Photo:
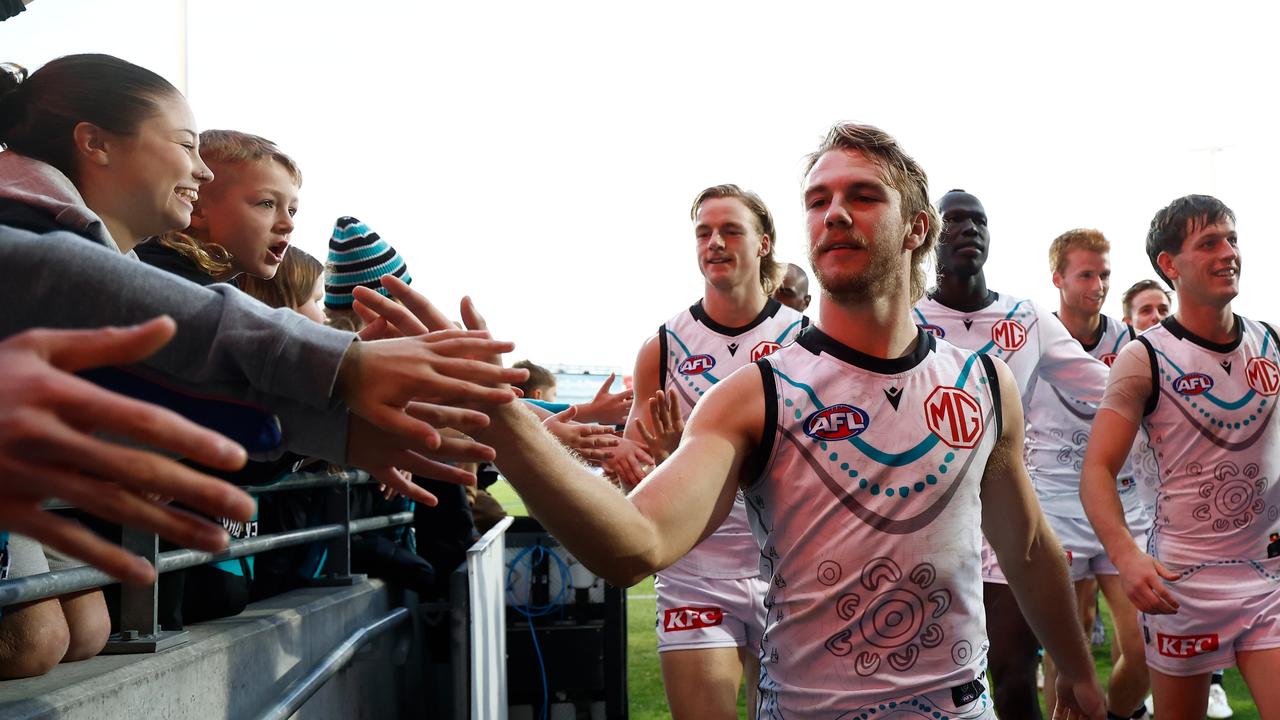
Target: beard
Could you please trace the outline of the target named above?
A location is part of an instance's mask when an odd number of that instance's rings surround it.
[[[821,253],[810,248],[809,261],[821,291],[841,305],[856,305],[893,294],[903,283],[903,270],[900,254],[893,244],[888,242],[870,243],[861,238],[854,238],[868,250],[867,264],[861,269],[845,267],[825,268],[819,261]]]

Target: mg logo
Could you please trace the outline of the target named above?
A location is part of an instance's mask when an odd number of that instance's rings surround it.
[[[1114,363],[1117,357],[1117,353],[1106,353],[1099,358],[1106,366],[1111,367]]]
[[[1159,653],[1167,657],[1185,659],[1219,650],[1219,638],[1217,634],[1180,636],[1157,633],[1157,645]]]
[[[681,374],[688,376],[704,374],[714,368],[716,362],[713,356],[706,354],[692,355],[680,363],[678,370]]]
[[[918,327],[937,338],[944,339],[946,334],[944,328],[935,324],[920,324]]]
[[[723,622],[723,610],[717,607],[682,607],[665,610],[662,629],[666,632],[675,632],[717,626]]]
[[[934,389],[924,403],[926,422],[930,430],[948,446],[959,449],[969,449],[976,446],[982,433],[983,424],[980,406],[974,398],[960,388],[940,386]]]
[[[1020,323],[1011,319],[1003,319],[992,326],[991,336],[994,343],[1000,348],[1008,352],[1017,351],[1025,345],[1027,335],[1026,330]]]
[[[806,420],[803,428],[806,435],[819,441],[837,441],[854,437],[865,431],[869,425],[869,416],[863,409],[847,404],[839,404],[824,408],[813,413]]]
[[[1267,396],[1275,396],[1280,389],[1280,373],[1275,362],[1265,357],[1250,358],[1246,366],[1246,375],[1249,386],[1260,394]]]
[[[754,362],[773,353],[782,347],[776,342],[766,340],[759,343],[751,350],[751,361]]]
[[[1195,395],[1199,395],[1209,390],[1213,387],[1214,383],[1213,379],[1209,376],[1203,373],[1191,373],[1180,376],[1173,381],[1173,386],[1174,390],[1181,394],[1189,396]]]

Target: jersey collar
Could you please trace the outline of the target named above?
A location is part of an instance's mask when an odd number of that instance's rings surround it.
[[[881,358],[866,354],[841,343],[811,324],[798,335],[796,342],[815,355],[826,353],[843,362],[877,374],[892,375],[907,372],[920,364],[935,347],[935,337],[931,334],[917,327],[917,339],[914,348],[910,354],[897,358]]]

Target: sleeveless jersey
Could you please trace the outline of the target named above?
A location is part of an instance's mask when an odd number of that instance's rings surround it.
[[[756,457],[760,475],[744,487],[750,520],[760,551],[761,577],[768,581],[766,629],[761,643],[760,718],[859,716],[857,710],[877,701],[961,686],[983,676],[987,648],[980,571],[981,478],[1000,431],[999,392],[990,358],[961,350],[922,331],[911,356],[892,360],[872,358],[840,344],[816,328],[808,328],[795,343],[760,362],[766,405],[766,425]]]
[[[720,380],[739,368],[763,357],[790,343],[807,323],[806,316],[770,298],[756,319],[745,327],[729,328],[713,321],[703,309],[700,301],[666,322],[658,331],[661,359],[659,385],[663,390],[675,388],[682,417],[687,420],[699,398]],[[696,577],[737,579],[757,576],[758,551],[751,536],[740,492],[732,510],[720,527],[662,574],[681,574]]]
[[[1008,365],[1015,378],[1025,410],[1028,398],[1038,380],[1043,380],[1078,401],[1097,404],[1101,402],[1107,378],[1107,366],[1087,354],[1061,323],[1031,301],[993,293],[994,300],[984,308],[968,313],[955,310],[927,297],[915,305],[913,314],[921,328],[959,347],[998,357]]]
[[[1153,447],[1160,472],[1155,523],[1148,551],[1181,577],[1177,584],[1201,596],[1240,597],[1272,591],[1280,579],[1280,455],[1280,428],[1273,419],[1280,383],[1276,337],[1265,325],[1236,315],[1239,340],[1222,346],[1192,335],[1172,317],[1138,337],[1146,347],[1152,368],[1152,388],[1143,422]]]
[[[1080,475],[1091,428],[1097,407],[1072,398],[1051,383],[1038,383],[1027,398],[1025,462],[1041,505],[1045,512],[1060,516],[1084,517],[1083,508],[1079,495]],[[1123,322],[1101,315],[1100,335],[1082,350],[1110,367],[1121,347],[1134,337],[1131,328]],[[1117,477],[1118,489],[1128,516],[1142,517],[1142,505],[1128,461]],[[1043,322],[1061,322],[1055,317]]]

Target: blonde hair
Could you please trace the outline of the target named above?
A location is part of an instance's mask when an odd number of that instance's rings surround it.
[[[776,227],[771,213],[759,195],[734,184],[722,184],[705,189],[698,194],[691,207],[690,214],[692,220],[697,221],[697,214],[701,207],[707,200],[725,198],[735,199],[742,203],[752,215],[759,233],[770,238],[769,251],[760,260],[759,279],[765,294],[770,296],[778,285],[781,272],[775,256],[775,249],[777,245]]]
[[[206,130],[200,134],[200,156],[208,164],[239,164],[270,160],[282,165],[298,187],[302,186],[302,177],[300,169],[294,160],[280,150],[272,141],[256,135],[230,130]],[[207,274],[218,280],[229,280],[234,274],[231,254],[224,248],[214,243],[202,240],[187,231],[172,231],[157,237],[159,243],[176,251],[194,262]]]
[[[279,308],[296,308],[306,303],[309,299],[317,281],[323,273],[324,267],[316,258],[293,246],[289,246],[273,279],[266,280],[246,274],[237,279],[237,284],[240,290],[269,306]]]
[[[1062,273],[1066,270],[1068,254],[1074,250],[1083,250],[1098,253],[1110,253],[1110,243],[1100,231],[1093,229],[1073,229],[1064,233],[1053,240],[1048,250],[1051,272],[1056,273]]]

